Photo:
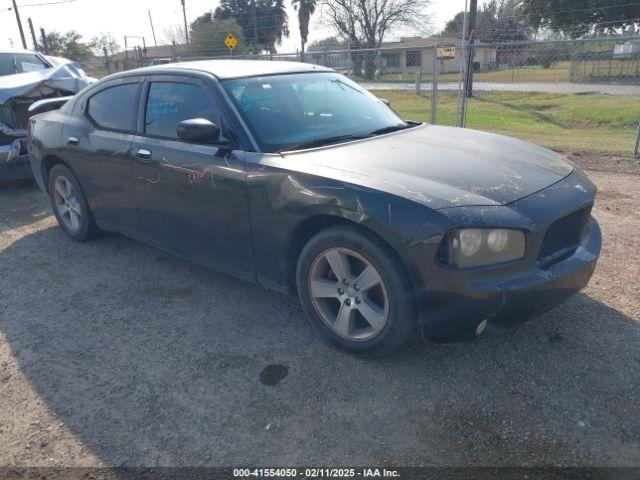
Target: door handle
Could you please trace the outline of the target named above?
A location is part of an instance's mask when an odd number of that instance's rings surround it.
[[[137,151],[137,155],[140,159],[147,160],[151,159],[151,151],[144,149],[140,149]]]
[[[72,146],[76,146],[79,144],[79,140],[77,137],[73,136],[69,136],[67,139],[67,144]]]

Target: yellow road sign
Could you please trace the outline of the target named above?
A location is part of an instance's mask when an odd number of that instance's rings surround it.
[[[231,34],[229,34],[224,41],[225,44],[229,50],[233,50],[237,44],[238,43],[236,38]]]

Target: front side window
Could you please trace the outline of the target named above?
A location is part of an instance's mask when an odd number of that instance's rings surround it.
[[[138,84],[126,84],[108,88],[99,92],[91,97],[88,102],[87,111],[89,115],[98,126],[107,129],[114,130],[131,131],[135,130],[135,117],[137,109],[137,100]]]
[[[220,126],[219,111],[215,106],[212,96],[202,88],[193,84],[166,82],[152,82],[150,86],[145,112],[145,132],[150,135],[177,140],[177,124],[184,120],[199,118],[204,118]]]
[[[324,139],[367,136],[388,128],[403,128],[408,125],[380,100],[342,75],[325,72],[278,75],[237,79],[224,81],[224,86],[252,131],[262,150],[266,152],[275,152],[307,143],[320,142]]]

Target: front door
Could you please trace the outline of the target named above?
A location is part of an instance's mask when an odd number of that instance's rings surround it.
[[[142,114],[139,120],[139,134],[134,137],[132,145],[134,185],[140,232],[147,240],[169,251],[205,264],[254,279],[254,273],[243,153],[233,149],[231,142],[224,137],[224,120],[215,97],[207,83],[191,77],[150,76],[145,86],[142,101]],[[206,118],[222,128],[223,136],[206,143],[191,143],[177,139],[176,129],[179,122],[194,118]]]

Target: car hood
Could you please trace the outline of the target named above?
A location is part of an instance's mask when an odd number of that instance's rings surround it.
[[[572,165],[561,155],[530,143],[504,136],[461,128],[422,125],[403,131],[359,141],[290,154],[286,157],[305,157],[294,162],[322,167],[323,175],[342,179],[402,196],[434,208],[477,205],[505,205],[541,190],[563,179],[573,171]]]

